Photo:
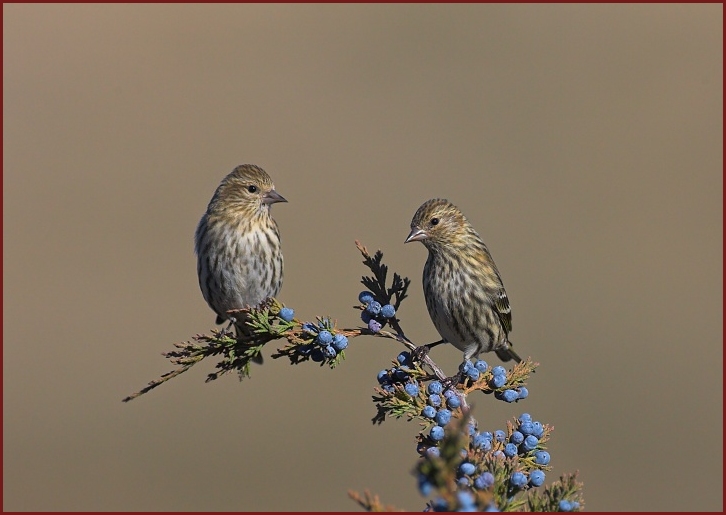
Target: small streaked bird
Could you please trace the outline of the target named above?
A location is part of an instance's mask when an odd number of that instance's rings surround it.
[[[287,202],[275,189],[271,178],[262,168],[248,163],[237,167],[221,181],[197,227],[195,235],[195,247],[199,285],[205,300],[217,315],[216,323],[221,324],[228,320],[234,324],[238,338],[249,334],[249,328],[244,322],[230,317],[226,312],[230,310],[256,306],[268,298],[277,296],[281,288],[283,279],[283,261],[278,227],[270,212],[272,204],[279,202]]]
[[[411,221],[411,231],[404,243],[419,241],[428,249],[428,258],[423,269],[423,288],[428,312],[442,340],[429,345],[420,347],[425,355],[429,348],[440,343],[449,342],[464,353],[464,360],[475,358],[481,353],[495,351],[499,358],[505,362],[514,359],[517,363],[522,360],[513,350],[507,334],[513,329],[509,301],[500,276],[489,250],[476,231],[458,208],[446,199],[431,199],[421,205]]]

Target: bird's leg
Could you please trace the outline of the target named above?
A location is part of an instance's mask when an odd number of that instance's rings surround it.
[[[228,318],[229,322],[226,327],[222,328],[220,332],[219,337],[220,339],[226,337],[228,333],[231,334],[231,328],[235,325],[236,321],[235,317],[229,316]]]
[[[431,348],[445,342],[443,339],[436,342],[419,346],[414,349],[411,354],[413,362],[414,361],[422,362],[428,354]]]

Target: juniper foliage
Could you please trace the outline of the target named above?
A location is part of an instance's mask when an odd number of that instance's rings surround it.
[[[517,403],[528,397],[527,380],[540,364],[528,358],[507,371],[481,361],[464,363],[462,381],[449,389],[446,375],[427,353],[417,361],[416,345],[406,337],[397,314],[411,281],[395,272],[389,285],[387,266],[379,249],[372,255],[356,240],[356,245],[372,275],[362,276],[361,283],[368,289],[358,297],[366,300],[357,304],[364,327],[340,328],[331,316],[319,316],[313,321],[303,321],[293,316],[289,308],[281,315],[284,304],[273,297],[255,307],[231,311],[229,315],[244,314],[251,328],[250,335],[238,340],[225,329],[195,335],[192,340],[173,344],[175,349],[163,354],[177,368],[150,382],[146,387],[122,400],[127,402],[144,394],[186,371],[204,359],[217,357],[216,371],[207,376],[207,382],[234,371],[240,380],[250,377],[252,362],[258,360],[265,345],[273,341],[284,340],[272,355],[273,359],[287,358],[293,366],[309,362],[333,368],[341,365],[350,340],[362,336],[391,339],[407,348],[379,376],[372,397],[376,412],[371,421],[380,425],[388,418],[416,420],[421,427],[415,438],[418,457],[412,471],[421,494],[428,500],[423,511],[580,511],[584,509],[583,484],[577,480],[577,473],[563,475],[548,485],[542,484],[545,473],[551,471],[549,454],[545,449],[554,428],[533,419],[526,412],[506,423],[506,430],[481,431],[466,399],[476,392],[507,403]],[[363,495],[351,490],[348,495],[366,511],[401,511],[366,490]]]

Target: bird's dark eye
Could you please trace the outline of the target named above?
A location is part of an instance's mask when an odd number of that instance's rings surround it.
[[[257,192],[257,186],[253,185],[249,185],[247,188],[250,193],[254,193]]]
[[[439,223],[439,219],[437,218],[432,218],[430,222],[432,226],[433,225],[437,225]]]

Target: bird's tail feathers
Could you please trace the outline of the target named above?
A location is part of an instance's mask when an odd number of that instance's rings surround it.
[[[500,349],[495,350],[496,354],[504,363],[513,359],[516,363],[520,363],[522,360],[520,356],[513,350],[511,346],[511,341],[508,347]]]

